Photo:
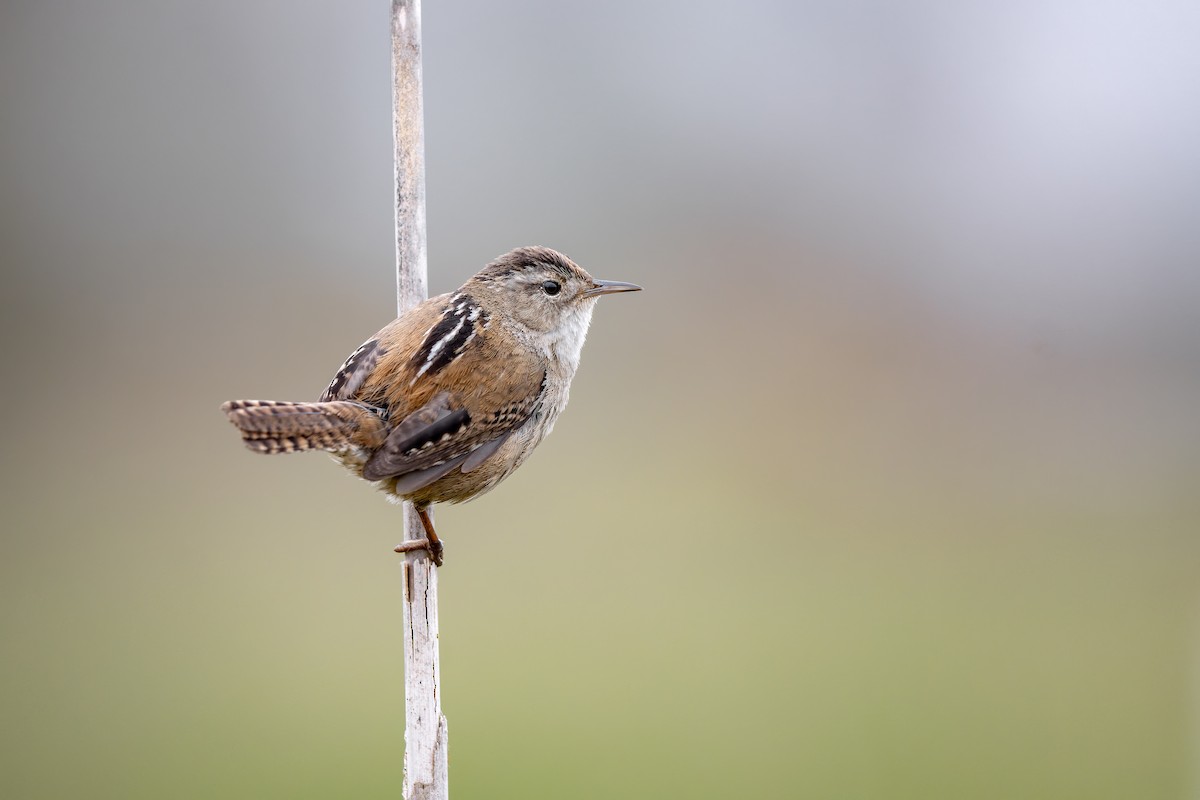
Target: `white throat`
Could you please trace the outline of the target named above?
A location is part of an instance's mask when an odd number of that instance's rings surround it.
[[[564,377],[569,380],[575,373],[579,365],[581,354],[597,298],[585,302],[565,314],[559,325],[541,335],[541,344],[547,355],[551,357],[551,363],[557,363]]]

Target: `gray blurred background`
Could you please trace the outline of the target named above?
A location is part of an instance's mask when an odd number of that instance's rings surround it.
[[[456,798],[1186,798],[1200,793],[1200,8],[1191,2],[864,2],[436,3],[424,7],[431,290],[450,291],[497,253],[532,242],[562,249],[600,277],[640,282],[648,291],[601,302],[569,410],[533,460],[487,499],[438,511],[449,554],[442,576],[442,667]],[[398,510],[320,456],[266,459],[245,452],[217,408],[227,398],[314,399],[347,353],[394,316],[388,4],[7,0],[0,15],[0,249],[4,330],[1,795],[14,798],[398,797],[403,745]]]

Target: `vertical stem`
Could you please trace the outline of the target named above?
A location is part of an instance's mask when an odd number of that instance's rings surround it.
[[[398,312],[402,313],[427,298],[427,265],[423,109],[420,15],[420,0],[392,0],[393,112],[395,157],[395,202]]]
[[[403,795],[406,800],[444,800],[448,799],[447,724],[441,709],[438,634],[438,571],[422,550],[406,554],[403,566],[404,583],[403,616],[406,721]],[[393,104],[395,159],[395,203],[398,313],[403,313],[427,297],[427,265],[420,14],[420,0],[392,0]],[[404,503],[405,540],[424,538],[424,529],[410,503]]]

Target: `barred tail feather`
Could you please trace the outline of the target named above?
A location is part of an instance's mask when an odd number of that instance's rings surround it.
[[[375,409],[349,401],[303,402],[236,400],[223,403],[222,410],[239,430],[248,449],[265,454],[300,452],[311,450],[341,451],[354,446],[376,447],[384,438],[383,420]]]

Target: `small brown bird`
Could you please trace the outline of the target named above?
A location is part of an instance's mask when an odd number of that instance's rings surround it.
[[[427,512],[431,503],[464,502],[485,493],[518,468],[548,434],[565,406],[597,298],[604,294],[641,290],[635,284],[595,279],[564,255],[545,247],[523,247],[495,259],[454,293],[429,298],[385,327],[350,355],[317,402],[234,400],[221,406],[251,451],[268,454],[326,450],[363,479],[374,482],[394,501],[412,500],[429,539],[399,546],[396,550],[426,549],[440,567],[443,549]]]

